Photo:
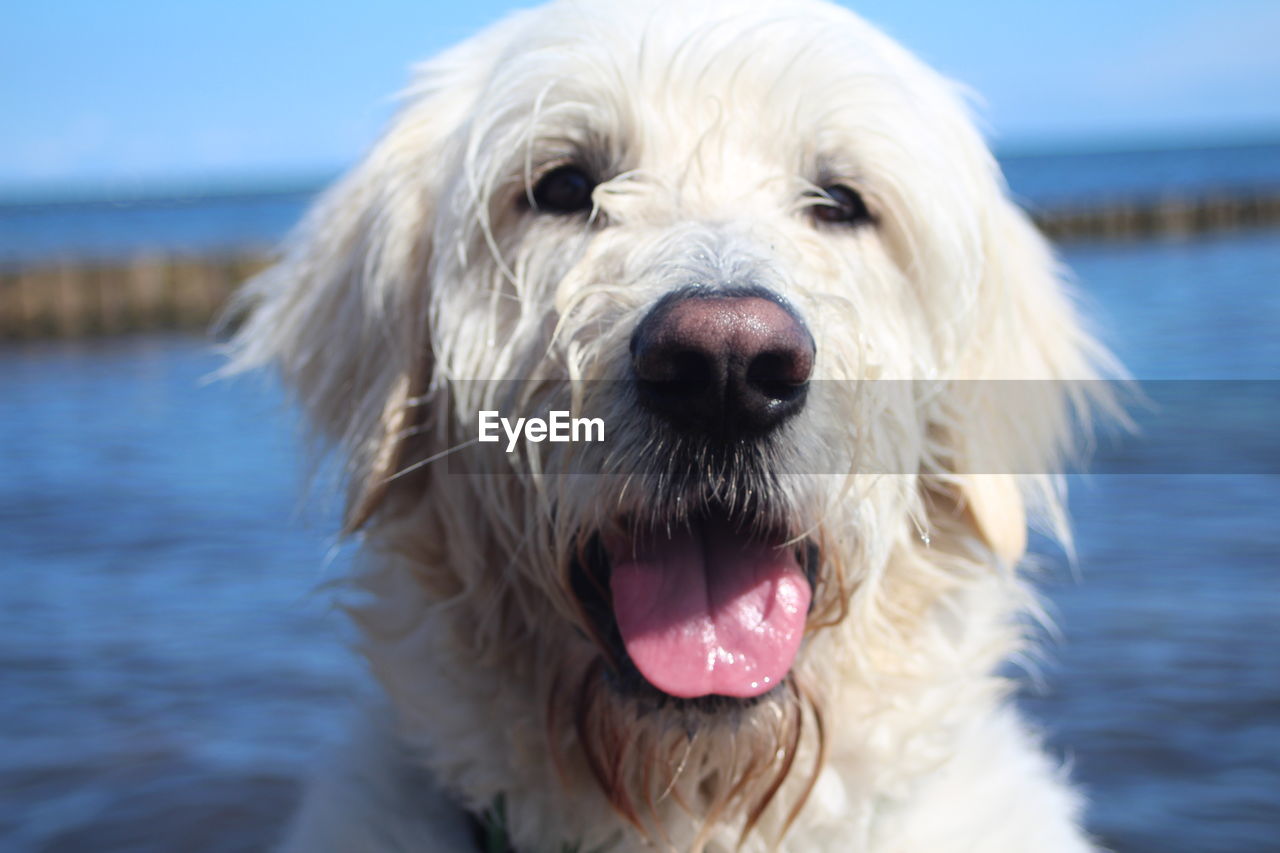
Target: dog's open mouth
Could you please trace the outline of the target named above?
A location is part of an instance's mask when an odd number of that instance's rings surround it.
[[[587,551],[587,565],[575,567],[575,590],[619,669],[633,667],[646,683],[667,696],[686,699],[714,696],[750,699],[768,692],[784,681],[802,642],[812,594],[813,548],[790,540],[784,532],[756,531],[714,506],[694,517],[665,527],[650,526],[596,537]]]

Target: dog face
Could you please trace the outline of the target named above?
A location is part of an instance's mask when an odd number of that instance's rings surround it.
[[[398,120],[366,160],[319,203],[284,259],[246,291],[252,313],[236,339],[241,365],[277,363],[317,427],[347,458],[352,489],[348,522],[411,578],[415,614],[442,624],[430,654],[467,662],[538,708],[556,758],[587,767],[616,810],[643,826],[640,805],[671,789],[703,816],[730,813],[747,833],[781,790],[792,804],[772,820],[785,825],[805,795],[823,755],[822,714],[842,690],[872,694],[881,679],[909,680],[955,656],[938,649],[970,641],[962,626],[945,637],[939,613],[954,621],[962,591],[1020,556],[1026,501],[1051,515],[1058,509],[1051,486],[1073,407],[1101,354],[1080,327],[1042,242],[1004,195],[998,172],[949,85],[849,12],[823,4],[559,4],[519,15],[421,67]],[[526,445],[514,454],[456,455],[473,442],[480,410],[529,417],[552,407],[603,419],[611,439],[603,445]],[[380,618],[369,618],[370,658],[402,705],[432,705],[413,684],[424,672],[391,652]],[[1009,400],[990,379],[1046,380]]]

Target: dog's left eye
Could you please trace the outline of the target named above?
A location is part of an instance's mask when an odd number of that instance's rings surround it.
[[[533,188],[532,197],[534,209],[542,212],[561,213],[572,213],[592,210],[592,193],[596,185],[586,172],[574,165],[563,165],[552,170],[542,177]]]
[[[861,195],[843,183],[822,188],[822,194],[813,193],[822,201],[812,206],[812,215],[821,222],[859,224],[865,222],[871,222],[874,218]]]

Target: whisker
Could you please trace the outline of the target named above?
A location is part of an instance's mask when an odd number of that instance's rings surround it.
[[[388,477],[382,482],[389,483],[409,474],[425,466],[448,456],[458,451],[478,443],[479,438],[468,440],[458,445],[439,452],[412,464]]]

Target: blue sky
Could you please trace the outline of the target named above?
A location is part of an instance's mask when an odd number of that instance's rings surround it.
[[[526,3],[478,0],[456,5],[398,0],[288,2],[235,0],[175,2],[61,0],[9,4],[0,59],[0,188],[107,188],[284,180],[331,174],[359,156],[386,120],[409,65]],[[1154,144],[1280,134],[1280,4],[1272,0],[1124,0],[1054,3],[1002,0],[945,3],[920,0],[876,0],[849,4],[937,67],[981,93],[986,122],[998,148],[1037,148],[1124,143]]]

